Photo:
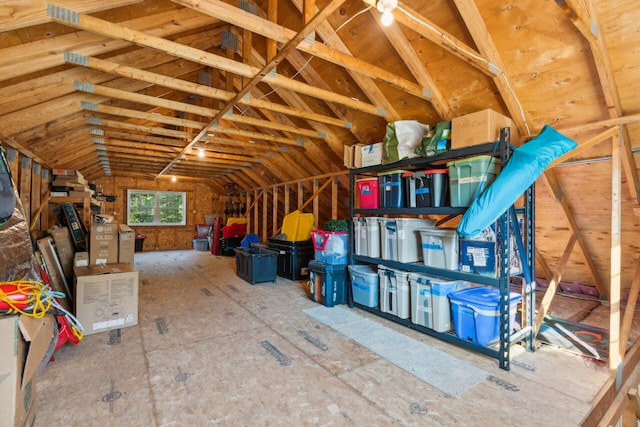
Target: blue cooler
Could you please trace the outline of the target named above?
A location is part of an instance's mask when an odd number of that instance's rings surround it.
[[[488,287],[475,287],[461,290],[450,293],[449,297],[456,335],[461,338],[484,346],[498,339],[500,331],[500,324],[499,320],[500,312],[500,292],[498,288]],[[522,297],[519,293],[510,292],[509,332],[513,331],[514,327],[517,306]]]

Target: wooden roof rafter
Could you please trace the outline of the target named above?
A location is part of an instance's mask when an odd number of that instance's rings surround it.
[[[215,88],[171,77],[92,57],[78,55],[72,52],[67,52],[66,59],[70,63],[132,79],[139,80],[203,96],[221,100],[227,102],[233,97],[233,93]],[[311,112],[301,110],[259,99],[259,97],[250,97],[246,99],[241,99],[238,104],[260,109],[268,110],[305,119],[342,127],[348,127],[352,125],[342,120]]]
[[[392,25],[388,27],[383,26],[376,18],[379,27],[403,61],[414,77],[422,86],[430,88],[433,107],[441,118],[445,120],[450,120],[455,116],[451,107],[434,80],[422,63],[422,61],[418,56],[406,37],[399,27]],[[380,13],[372,10],[372,13]]]
[[[131,29],[123,25],[106,21],[58,6],[49,4],[48,10],[54,21],[66,25],[112,38],[119,39],[141,46],[160,50],[181,58],[212,67],[241,76],[253,78],[258,75],[261,81],[286,89],[298,92],[330,102],[334,102],[359,111],[373,115],[385,115],[376,106],[328,91],[320,90],[304,83],[275,74],[266,73],[262,76],[260,70],[236,61],[217,55],[139,31]]]
[[[337,9],[345,0],[332,0],[322,11],[318,12],[310,22],[305,25],[303,29],[280,50],[273,59],[267,63],[264,67],[252,76],[251,80],[244,85],[243,89],[236,93],[234,97],[225,104],[215,116],[189,143],[184,149],[188,149],[207,133],[209,129],[217,123],[224,115],[228,111],[234,107],[236,103],[246,95],[250,93],[251,89],[263,80],[267,80],[270,72],[276,68],[277,64],[287,56],[289,52],[311,32],[315,30],[315,27]],[[160,173],[160,175],[169,170],[174,162],[170,162]]]
[[[399,77],[395,74],[374,65],[358,59],[347,53],[322,43],[311,43],[304,41],[295,47],[301,51],[312,55],[350,70],[385,83],[410,94],[421,98],[431,102],[430,89],[421,87],[416,83]],[[173,0],[177,3],[200,11],[208,15],[231,23],[240,28],[249,29],[254,32],[282,44],[289,43],[295,36],[295,31],[283,27],[259,16],[247,13],[236,7],[227,4],[219,0],[212,0],[205,3],[194,0]],[[305,12],[304,4],[295,3],[298,8]],[[308,9],[313,5],[307,5]]]
[[[573,0],[565,0],[556,3],[560,6],[589,44],[605,101],[609,116],[613,119],[624,116],[624,111],[616,85],[610,59],[597,13],[592,0],[584,0],[580,2]],[[636,205],[640,204],[640,184],[638,180],[638,168],[634,160],[631,150],[630,136],[627,128],[623,126],[621,135],[623,144],[621,148],[622,163],[630,193],[635,200]]]
[[[166,108],[172,110],[209,117],[213,116],[219,111],[214,109],[192,104],[193,103],[180,102],[162,98],[122,90],[100,85],[96,85],[80,82],[74,82],[76,88],[83,91],[116,99],[142,103],[153,106]],[[323,135],[316,131],[299,127],[286,125],[272,121],[252,118],[244,115],[234,114],[227,114],[224,119],[231,122],[296,134],[306,136],[312,138],[321,138],[322,140]]]

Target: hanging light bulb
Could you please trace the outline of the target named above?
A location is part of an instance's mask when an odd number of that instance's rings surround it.
[[[200,148],[198,152],[198,156],[201,157],[205,157],[205,150],[201,148]]]
[[[398,5],[398,0],[378,0],[376,6],[377,10],[382,13],[381,22],[384,26],[389,26],[394,20],[392,12]]]
[[[174,176],[176,175],[172,176],[171,180],[172,182],[176,182],[177,180],[176,176]]]
[[[387,9],[383,12],[381,19],[381,21],[382,25],[387,26],[391,25],[394,19],[391,10]]]

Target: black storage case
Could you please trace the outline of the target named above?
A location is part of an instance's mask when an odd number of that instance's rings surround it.
[[[241,242],[244,237],[230,238],[221,238],[220,241],[220,248],[219,246],[220,255],[227,256],[234,256],[234,249],[241,246]]]
[[[246,281],[252,284],[263,282],[276,282],[276,277],[278,252],[267,249],[255,247],[245,248],[242,247],[234,249],[235,255],[237,275]]]
[[[339,265],[329,264],[315,260],[311,260],[308,266],[310,273],[309,285],[310,287],[310,298],[314,301],[319,302],[328,307],[332,307],[337,304],[346,304],[346,289],[347,265]]]
[[[277,275],[292,280],[301,280],[309,277],[308,264],[314,257],[315,253],[313,244],[311,240],[299,241],[290,241],[275,239],[268,239],[268,248],[278,252]]]

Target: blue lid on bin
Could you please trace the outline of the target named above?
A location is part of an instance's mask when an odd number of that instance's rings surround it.
[[[449,298],[453,301],[474,306],[480,309],[489,310],[495,310],[499,308],[500,300],[500,290],[496,287],[480,287],[468,288],[450,293]],[[510,292],[510,304],[512,305],[517,302],[523,297],[519,294],[514,292]]]
[[[242,239],[241,243],[241,247],[247,248],[251,246],[252,243],[256,243],[260,242],[260,239],[258,235],[254,234],[248,234]]]

